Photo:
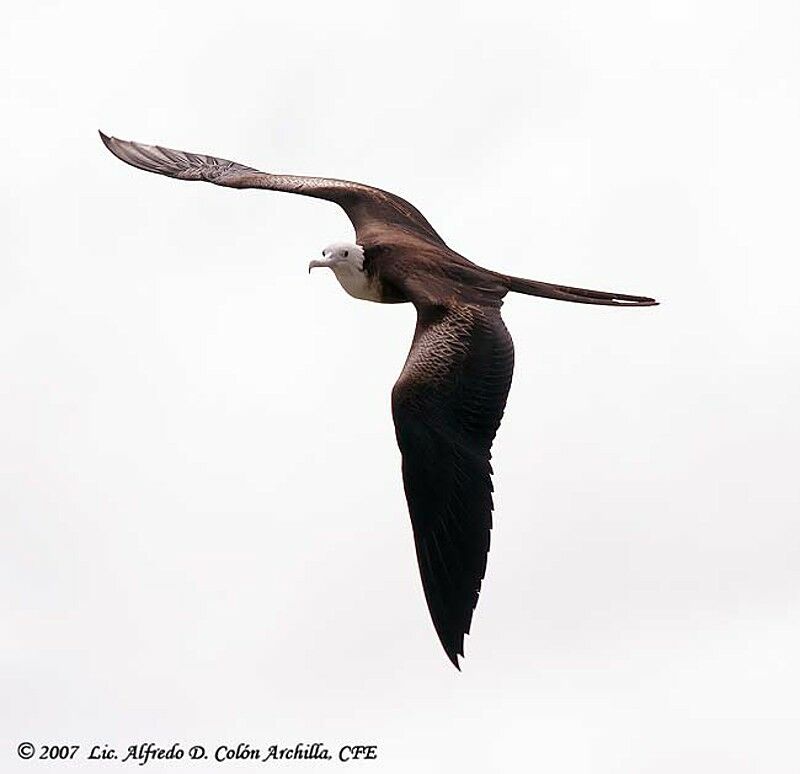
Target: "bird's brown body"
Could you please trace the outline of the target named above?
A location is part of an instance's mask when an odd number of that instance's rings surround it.
[[[186,180],[201,180],[232,188],[263,188],[325,199],[342,206],[355,228],[357,245],[363,250],[362,270],[369,290],[360,296],[385,303],[413,303],[417,312],[417,324],[408,358],[392,393],[392,411],[402,459],[403,478],[425,596],[438,636],[449,658],[457,667],[485,571],[492,520],[491,447],[503,414],[513,372],[513,343],[499,313],[505,294],[515,292],[580,303],[620,306],[649,306],[657,303],[651,298],[568,287],[508,276],[479,266],[450,249],[415,206],[393,194],[363,184],[325,178],[272,174],[214,157],[118,140],[101,134],[105,146],[123,161],[144,170]]]

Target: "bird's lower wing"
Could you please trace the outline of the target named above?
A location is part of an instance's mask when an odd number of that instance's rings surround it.
[[[409,357],[392,393],[392,407],[398,443],[402,454],[403,478],[424,592],[436,631],[450,660],[458,667],[458,655],[463,655],[463,638],[469,630],[486,566],[492,520],[491,446],[503,414],[513,372],[513,343],[496,308],[455,304],[445,307],[418,308],[418,322]]]

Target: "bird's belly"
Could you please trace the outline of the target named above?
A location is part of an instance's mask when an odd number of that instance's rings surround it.
[[[358,299],[382,303],[382,295],[379,283],[375,278],[370,277],[364,272],[348,266],[333,267],[334,273],[337,279],[345,291],[350,295]]]

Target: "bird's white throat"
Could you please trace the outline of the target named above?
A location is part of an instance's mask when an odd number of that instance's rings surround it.
[[[381,298],[378,283],[369,277],[366,272],[350,263],[338,263],[332,267],[332,271],[345,291],[354,298],[381,303]]]

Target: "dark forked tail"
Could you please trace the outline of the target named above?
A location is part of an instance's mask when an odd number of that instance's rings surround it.
[[[578,303],[618,306],[651,306],[659,304],[654,299],[647,297],[590,290],[553,284],[505,275],[504,276],[510,291],[525,294]]]

